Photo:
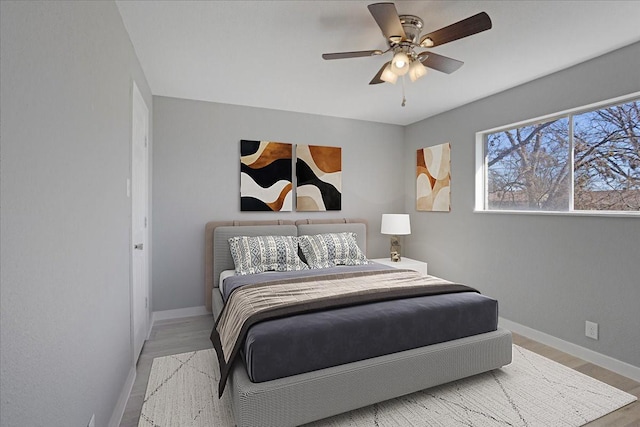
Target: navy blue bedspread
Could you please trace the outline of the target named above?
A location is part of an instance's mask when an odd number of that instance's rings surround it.
[[[495,299],[473,292],[460,293],[418,297],[360,305],[275,319],[256,324],[248,332],[243,348],[243,356],[249,377],[254,382],[262,382],[433,344],[497,330],[498,303]],[[281,273],[270,273],[266,275],[236,276],[225,280],[225,301],[233,288],[260,280],[259,276],[268,276],[268,280],[275,280]],[[326,274],[334,270],[338,271],[370,269],[387,270],[386,266],[372,264],[368,266],[359,266],[285,273],[286,277]]]

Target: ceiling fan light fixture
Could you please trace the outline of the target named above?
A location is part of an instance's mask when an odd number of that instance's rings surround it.
[[[392,68],[390,64],[384,68],[384,69],[381,75],[380,74],[380,79],[386,82],[393,84],[395,84],[397,80],[398,76],[398,75],[393,72],[391,68]]]
[[[402,51],[398,51],[394,56],[391,65],[391,70],[399,76],[405,75],[409,70],[409,63],[410,61],[407,55]]]
[[[425,66],[419,61],[418,60],[414,60],[411,64],[409,68],[409,76],[412,82],[414,82],[420,78],[427,74],[427,70]]]
[[[482,12],[421,36],[424,21],[419,17],[414,15],[399,15],[394,4],[390,2],[382,2],[367,5],[367,7],[385,39],[388,48],[384,50],[371,50],[346,52],[326,53],[322,54],[323,59],[328,60],[383,55],[390,52],[393,56],[392,60],[384,63],[369,83],[369,85],[377,85],[384,82],[395,82],[399,76],[403,76],[403,88],[405,74],[409,73],[413,82],[426,74],[425,66],[447,74],[452,73],[462,66],[464,62],[431,52],[416,52],[416,48],[430,48],[474,35],[492,28],[492,22],[487,12]]]

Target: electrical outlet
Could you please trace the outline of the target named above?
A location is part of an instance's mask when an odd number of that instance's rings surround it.
[[[594,322],[586,321],[585,324],[585,334],[586,336],[595,340],[598,340],[598,324]]]
[[[92,414],[91,419],[90,419],[88,424],[87,427],[95,427],[95,414]]]

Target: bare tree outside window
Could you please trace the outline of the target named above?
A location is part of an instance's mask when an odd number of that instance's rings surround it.
[[[574,116],[574,210],[607,210],[636,211],[640,210],[640,102],[636,101]]]
[[[531,210],[561,210],[565,211],[569,209],[569,155],[568,122],[566,118],[518,128],[493,134],[487,135],[488,185],[488,201],[490,209]]]
[[[486,135],[485,142],[485,158],[487,174],[487,209],[495,210],[564,211],[572,210],[629,211],[640,211],[640,101],[634,101],[593,111],[561,117],[541,123],[537,123]],[[568,136],[571,120],[573,124],[573,135]]]

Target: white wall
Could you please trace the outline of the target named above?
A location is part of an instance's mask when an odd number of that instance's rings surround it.
[[[369,220],[369,256],[386,256],[388,249],[388,239],[379,234],[381,214],[403,211],[402,179],[403,128],[399,126],[297,113],[154,96],[153,213],[154,217],[153,238],[153,311],[159,311],[204,305],[204,228],[207,221],[228,220],[364,217]],[[280,141],[290,143],[335,146],[342,147],[342,210],[322,213],[270,212],[240,212],[240,139]]]
[[[126,178],[130,176],[131,88],[135,78],[150,109],[152,97],[114,2],[1,1],[0,73],[1,111],[1,271],[0,302],[1,342],[0,426],[85,426],[94,412],[98,427],[107,425],[133,364],[130,331],[130,200],[126,194]]]
[[[406,211],[412,213],[412,234],[406,244],[409,256],[428,261],[430,273],[466,283],[499,300],[501,316],[518,323],[633,365],[640,368],[640,217],[631,218],[487,214],[474,213],[475,133],[484,130],[640,91],[640,42],[549,76],[408,126],[405,135],[405,164],[415,164],[416,149],[446,142],[452,143],[452,211],[448,213],[415,212],[415,173],[412,168],[405,173]],[[594,341],[584,336],[585,319],[600,323],[600,341]]]

